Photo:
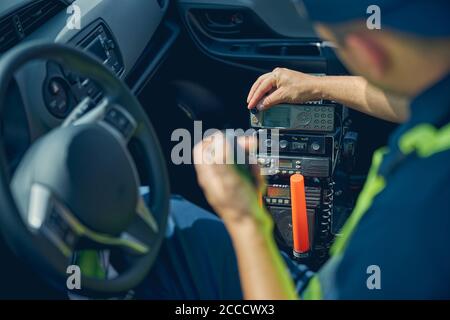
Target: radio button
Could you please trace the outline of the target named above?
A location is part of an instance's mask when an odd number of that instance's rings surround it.
[[[319,151],[321,147],[318,143],[314,142],[311,146],[312,150],[317,151]]]
[[[258,164],[263,165],[267,164],[266,163],[266,159],[264,158],[258,158]]]
[[[284,140],[281,140],[280,143],[280,145],[279,143],[281,149],[285,149],[287,148],[289,144],[288,141]]]

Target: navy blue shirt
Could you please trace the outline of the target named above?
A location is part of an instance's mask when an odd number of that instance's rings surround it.
[[[420,124],[429,124],[438,129],[448,124],[450,119],[450,75],[447,76],[414,100],[411,105],[411,118],[407,123],[399,127],[389,140],[389,152],[384,158],[379,171],[386,179],[386,188],[376,196],[372,205],[361,219],[350,240],[342,258],[336,270],[334,287],[336,298],[347,299],[450,299],[450,149],[444,150],[427,157],[420,157],[414,152],[406,157],[399,151],[399,141],[406,132]],[[367,284],[368,277],[367,268],[372,265],[380,267],[380,280],[381,288],[369,290]]]

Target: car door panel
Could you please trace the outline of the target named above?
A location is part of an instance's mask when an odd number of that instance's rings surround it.
[[[203,0],[177,0],[180,7],[184,10],[198,8],[222,9],[239,8],[246,9],[252,12],[265,23],[267,27],[271,29],[273,33],[286,38],[303,38],[318,39],[312,28],[310,22],[306,19],[299,19],[299,16],[294,6],[290,0]]]
[[[285,67],[311,73],[327,73],[327,58],[329,54],[315,34],[309,21],[298,14],[290,0],[280,0],[275,2],[271,0],[178,0],[178,7],[182,19],[190,35],[196,44],[205,54],[214,59],[237,66],[261,72],[271,70],[275,66]]]

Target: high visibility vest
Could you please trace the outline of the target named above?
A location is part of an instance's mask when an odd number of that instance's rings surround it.
[[[330,253],[330,258],[321,271],[314,276],[310,281],[302,296],[304,299],[313,300],[322,299],[327,286],[327,281],[333,281],[329,275],[331,269],[337,268],[344,254],[346,247],[364,214],[370,209],[376,196],[382,192],[386,187],[386,176],[379,173],[381,164],[382,166],[384,156],[390,151],[385,147],[376,151],[373,156],[372,163],[366,182],[362,191],[359,196],[353,212],[342,229],[342,236],[338,238],[331,248]],[[450,150],[450,124],[438,129],[430,124],[420,124],[404,133],[399,140],[399,149],[405,159],[414,153],[419,157],[424,158],[430,157],[438,153]]]

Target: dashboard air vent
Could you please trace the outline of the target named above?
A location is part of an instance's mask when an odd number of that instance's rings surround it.
[[[42,0],[23,9],[18,12],[18,16],[23,28],[25,35],[29,35],[43,24],[49,20],[64,9],[66,8],[66,5],[62,2],[58,0]]]
[[[4,19],[0,20],[0,52],[3,52],[9,49],[14,46],[14,45],[20,41],[20,38],[16,31],[12,18],[8,18],[10,19]]]
[[[63,10],[68,6],[62,0],[39,0],[19,9],[0,20],[0,52],[4,52],[20,42],[23,38],[29,35],[35,31],[46,22]]]

